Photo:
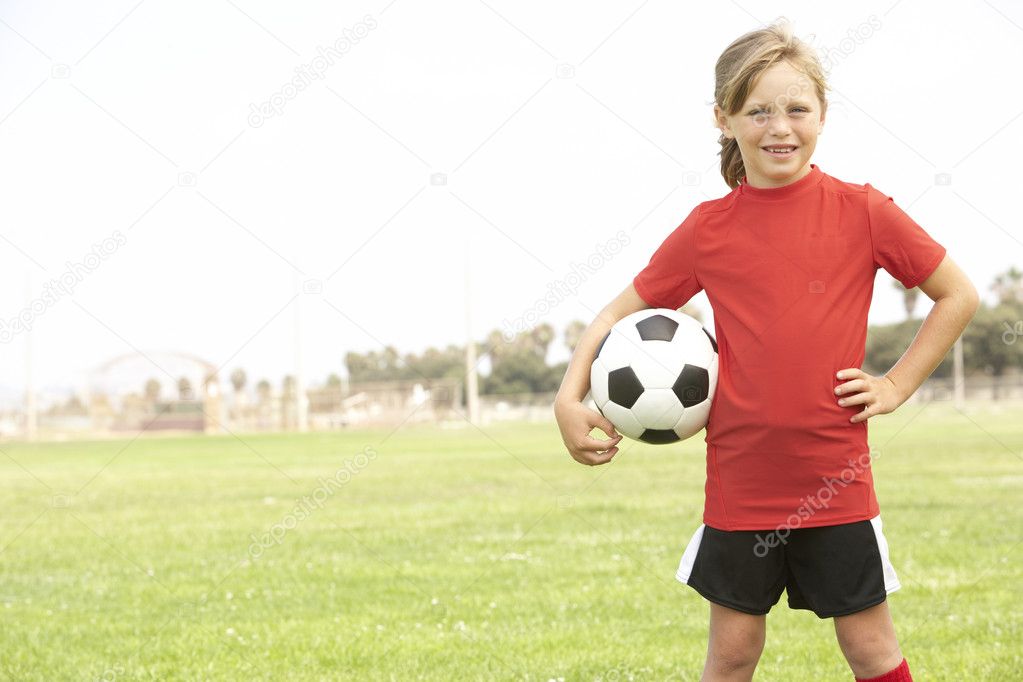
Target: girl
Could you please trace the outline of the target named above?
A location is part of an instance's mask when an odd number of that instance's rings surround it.
[[[900,681],[913,679],[896,637],[885,597],[901,587],[889,557],[873,486],[866,420],[901,406],[942,360],[980,304],[976,288],[936,242],[886,195],[868,184],[846,183],[825,173],[810,161],[825,120],[827,86],[816,54],[781,22],[739,37],[721,55],[715,67],[715,122],[721,133],[721,173],[732,191],[722,198],[700,203],[657,249],[646,266],[588,327],[575,351],[555,401],[555,417],[572,458],[586,465],[605,464],[616,455],[621,438],[609,421],[582,404],[589,388],[589,369],[600,342],[615,322],[634,311],[653,307],[678,308],[703,289],[713,306],[720,375],[706,430],[707,456],[704,519],[685,548],[676,577],[710,602],[710,629],[704,680],[751,680],[765,642],[766,615],[785,590],[789,608],[811,610],[820,618],[833,618],[838,642],[857,680]],[[909,288],[919,286],[935,303],[908,350],[886,374],[875,377],[863,371],[867,317],[876,271],[882,267]],[[608,441],[590,437],[593,427],[606,432]]]

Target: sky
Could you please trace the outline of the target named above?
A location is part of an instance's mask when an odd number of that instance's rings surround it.
[[[825,172],[847,182],[870,183],[887,194],[946,248],[987,299],[993,276],[1023,261],[1023,233],[1009,186],[1023,147],[1023,93],[1007,81],[1023,67],[1023,7],[1005,0],[973,4],[913,0],[849,3],[500,2],[476,0],[424,3],[401,0],[353,3],[131,0],[127,2],[0,3],[0,400],[19,400],[29,379],[42,395],[111,381],[119,358],[144,353],[138,384],[153,375],[169,386],[183,355],[201,358],[226,376],[243,366],[253,381],[300,372],[311,385],[344,370],[343,355],[394,346],[403,353],[454,343],[548,322],[560,333],[571,319],[589,322],[632,278],[696,204],[729,193],[718,169],[718,133],[712,122],[713,70],[718,55],[734,38],[782,16],[828,60],[831,87],[828,117],[813,160]],[[901,320],[902,299],[880,270],[869,322]],[[712,325],[711,309],[703,292],[692,300]],[[557,341],[548,360],[565,360],[569,352]],[[931,302],[922,295],[916,313],[925,314]]]

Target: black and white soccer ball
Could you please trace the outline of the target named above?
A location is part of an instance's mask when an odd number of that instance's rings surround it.
[[[635,312],[618,321],[601,342],[591,368],[591,395],[599,411],[624,435],[632,439],[654,444],[666,444],[688,438],[706,427],[717,381],[718,365],[717,343],[707,330],[693,317],[671,309],[655,308]]]

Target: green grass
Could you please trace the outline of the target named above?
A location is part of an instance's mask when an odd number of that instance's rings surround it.
[[[703,494],[702,434],[680,446],[630,445],[608,466],[588,468],[571,461],[553,423],[486,426],[485,431],[416,428],[324,434],[194,438],[163,438],[59,444],[0,443],[0,678],[22,680],[91,679],[259,680],[406,679],[638,680],[699,679],[706,648],[708,603],[673,577],[685,544],[701,520]],[[875,479],[892,560],[904,586],[889,601],[902,646],[915,676],[925,680],[1016,679],[1023,664],[1023,511],[1023,410],[957,412],[946,405],[910,406],[870,422],[870,441],[882,454],[874,461]],[[768,618],[767,642],[756,680],[852,679],[829,621],[786,607],[784,594]],[[375,449],[375,458],[254,559],[249,556],[252,540],[287,520],[297,503],[366,447]]]

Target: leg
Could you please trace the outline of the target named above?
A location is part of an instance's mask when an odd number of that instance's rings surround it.
[[[904,657],[899,647],[887,602],[886,601],[850,615],[833,617],[837,638],[842,651],[856,678],[866,678],[880,676],[898,666]]]
[[[710,629],[707,658],[701,682],[747,682],[751,679],[764,647],[766,636],[766,615],[753,615],[710,602]]]

